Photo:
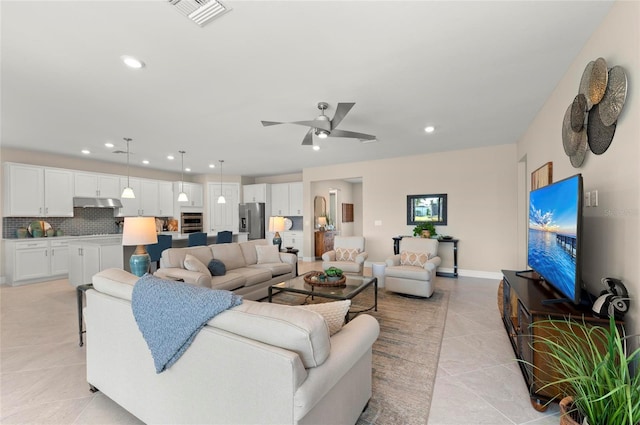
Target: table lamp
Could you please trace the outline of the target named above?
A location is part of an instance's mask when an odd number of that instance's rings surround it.
[[[157,237],[155,221],[155,217],[125,217],[124,224],[122,242],[123,246],[137,246],[135,251],[130,259],[130,269],[133,274],[140,277],[149,271],[150,257],[146,250],[146,245],[157,243]]]
[[[269,232],[275,232],[273,240],[273,244],[278,246],[278,251],[282,250],[281,249],[282,240],[279,232],[285,230],[285,221],[284,217],[279,217],[269,217]]]

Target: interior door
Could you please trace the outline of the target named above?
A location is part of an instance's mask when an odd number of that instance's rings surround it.
[[[208,231],[214,233],[221,231],[231,231],[237,234],[239,227],[239,184],[235,183],[223,183],[222,186],[218,183],[208,183],[208,202],[209,204]],[[226,203],[222,204],[218,204],[217,200],[221,193],[225,196]]]

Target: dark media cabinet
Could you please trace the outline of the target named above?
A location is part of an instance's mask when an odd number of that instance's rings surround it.
[[[503,322],[517,359],[524,378],[530,394],[532,406],[537,410],[542,411],[546,410],[546,402],[557,397],[561,391],[555,386],[541,388],[547,383],[556,380],[549,364],[549,359],[544,352],[542,344],[535,344],[535,336],[542,336],[542,331],[531,324],[537,321],[570,317],[591,325],[608,327],[609,320],[595,317],[588,306],[576,305],[569,303],[543,304],[544,300],[561,298],[560,294],[545,283],[517,276],[516,271],[502,270],[503,275],[502,290],[502,304],[501,313]],[[546,330],[543,336],[551,336]]]

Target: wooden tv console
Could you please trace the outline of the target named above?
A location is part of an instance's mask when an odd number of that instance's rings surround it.
[[[609,323],[608,319],[599,318],[594,316],[589,307],[585,306],[579,306],[569,303],[543,304],[544,300],[561,298],[561,295],[547,284],[517,276],[516,271],[502,270],[504,278],[502,284],[502,307],[501,311],[502,319],[517,359],[522,373],[529,390],[532,406],[539,411],[543,411],[547,409],[546,401],[557,399],[560,394],[560,389],[555,386],[543,387],[546,383],[556,380],[549,364],[549,358],[544,354],[544,344],[535,344],[535,337],[542,334],[541,330],[534,325],[537,321],[570,317],[591,325],[608,327]],[[550,336],[549,332],[545,332],[545,336]]]

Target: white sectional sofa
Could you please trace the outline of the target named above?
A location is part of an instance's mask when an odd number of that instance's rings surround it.
[[[201,286],[232,291],[246,299],[255,300],[266,298],[268,294],[268,286],[293,278],[297,275],[297,256],[289,253],[279,253],[280,262],[259,263],[256,246],[274,246],[264,238],[240,243],[213,244],[208,246],[202,246],[166,249],[162,254],[160,262],[160,267],[154,274],[159,277],[174,280],[181,279],[186,282]],[[226,267],[226,274],[221,276],[212,276],[208,273],[189,270],[185,267],[185,259],[187,254],[194,256],[206,266],[213,258],[222,261]]]
[[[108,269],[93,276],[94,289],[86,292],[85,318],[87,326],[87,382],[146,423],[189,424],[354,424],[372,395],[372,345],[379,335],[379,323],[370,315],[359,315],[331,337],[325,321],[318,313],[290,306],[250,301],[219,314],[207,323],[181,358],[163,373],[156,374],[152,357],[133,316],[130,299],[137,277],[119,269]]]

